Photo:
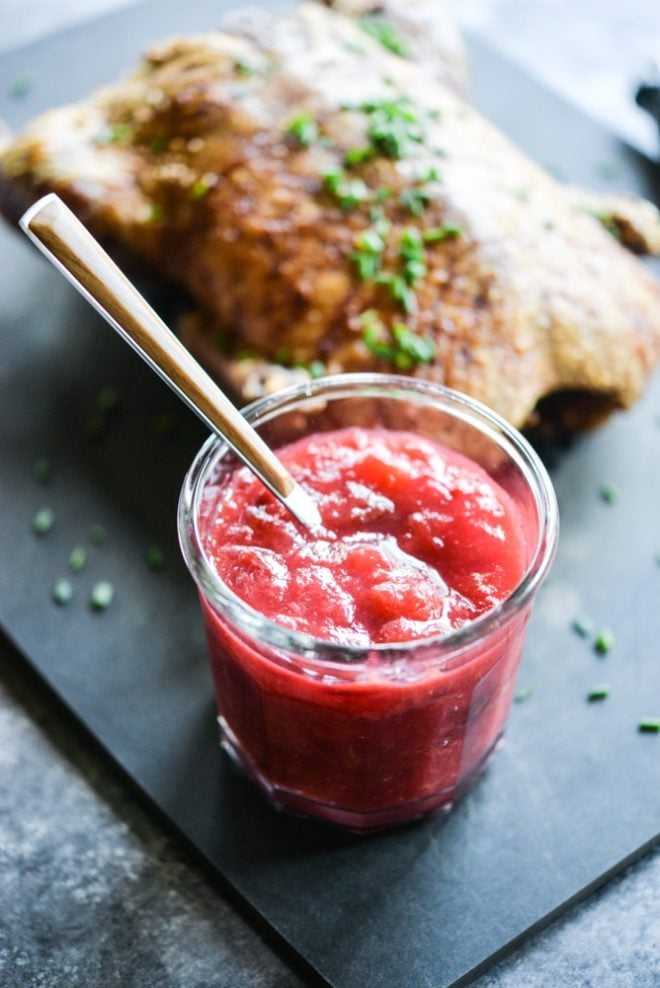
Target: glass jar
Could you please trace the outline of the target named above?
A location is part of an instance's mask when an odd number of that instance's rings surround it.
[[[184,557],[198,588],[208,638],[222,745],[277,806],[362,831],[386,827],[452,806],[479,774],[501,739],[512,698],[530,608],[553,559],[559,531],[555,494],[545,468],[525,438],[489,409],[472,399],[426,381],[398,376],[358,374],[330,377],[282,391],[251,404],[243,414],[274,450],[308,435],[357,425],[411,431],[444,444],[477,462],[513,500],[521,521],[526,559],[524,575],[509,596],[480,617],[447,635],[389,645],[345,646],[318,639],[273,622],[242,601],[220,580],[204,550],[198,515],[202,499],[225,482],[238,463],[224,443],[212,436],[200,451],[185,480],[179,506],[179,536]]]

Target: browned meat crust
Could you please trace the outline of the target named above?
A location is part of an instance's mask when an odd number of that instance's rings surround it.
[[[320,371],[395,369],[437,380],[480,398],[519,426],[529,422],[540,399],[557,392],[593,394],[598,401],[565,405],[577,427],[593,417],[579,409],[626,407],[638,397],[660,350],[660,289],[651,276],[557,183],[422,68],[390,53],[348,20],[316,5],[304,5],[274,26],[268,44],[221,33],[176,40],[155,48],[132,76],[82,104],[53,111],[34,122],[0,159],[3,186],[23,206],[47,189],[61,193],[105,240],[128,246],[135,256],[188,289],[203,315],[188,324],[189,338],[233,378],[245,397],[266,378]]]

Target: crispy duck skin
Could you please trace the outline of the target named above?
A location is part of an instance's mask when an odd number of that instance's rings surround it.
[[[0,157],[0,178],[6,211],[15,214],[45,191],[58,191],[99,236],[187,289],[198,308],[187,324],[186,339],[247,398],[290,377],[317,371],[399,370],[446,384],[481,399],[519,427],[531,423],[542,398],[562,396],[546,405],[570,427],[581,427],[616,407],[627,407],[637,399],[660,353],[660,288],[649,272],[556,182],[424,68],[385,50],[349,19],[312,3],[273,23],[267,43],[224,32],[177,39],[154,48],[134,74],[77,105],[51,111],[32,123]]]

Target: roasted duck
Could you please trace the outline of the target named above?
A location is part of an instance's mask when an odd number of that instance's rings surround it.
[[[58,191],[101,238],[187,290],[196,307],[182,328],[186,340],[244,400],[296,378],[338,371],[394,370],[438,381],[480,398],[520,427],[546,415],[577,428],[637,399],[660,353],[660,285],[577,198],[526,157],[447,86],[437,81],[434,68],[411,62],[353,19],[316,4],[304,4],[263,32],[246,30],[175,39],[152,49],[133,74],[82,103],[51,111],[32,123],[0,157],[3,211],[14,216],[44,191]]]

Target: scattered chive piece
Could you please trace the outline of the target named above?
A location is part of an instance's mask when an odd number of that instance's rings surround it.
[[[33,519],[32,526],[33,532],[38,535],[44,535],[48,533],[54,525],[55,517],[53,511],[49,508],[46,507],[39,510],[35,515]]]
[[[413,216],[420,216],[431,199],[430,193],[423,189],[417,188],[410,188],[403,191],[400,196],[400,202]]]
[[[108,430],[108,417],[104,412],[98,411],[89,416],[85,422],[83,427],[83,431],[86,438],[91,441],[96,441],[102,438]]]
[[[607,503],[613,503],[617,497],[617,490],[612,484],[605,484],[601,486],[599,493],[601,499]]]
[[[119,403],[119,396],[117,391],[112,387],[105,387],[99,391],[96,401],[98,409],[102,412],[107,412],[115,409]]]
[[[326,374],[326,366],[321,360],[314,360],[307,365],[307,370],[312,380],[322,377]]]
[[[86,563],[86,554],[85,549],[81,546],[75,546],[70,553],[69,562],[70,569],[77,572],[83,569]]]
[[[622,238],[621,228],[614,215],[610,213],[597,212],[593,214],[595,217],[609,234],[620,242]]]
[[[361,202],[365,201],[369,195],[369,191],[365,183],[360,179],[349,179],[341,169],[327,171],[323,176],[324,187],[337,199],[340,208],[344,211],[350,211]]]
[[[432,228],[422,232],[422,238],[425,243],[433,243],[440,242],[444,240],[459,237],[462,231],[457,225],[451,224],[447,224],[441,227]]]
[[[72,600],[73,594],[73,588],[69,580],[61,577],[60,579],[56,580],[53,586],[52,595],[54,602],[61,606],[66,606]]]
[[[403,58],[410,58],[410,48],[397,32],[389,19],[377,13],[363,15],[358,22],[361,29],[376,40],[385,48],[391,52]]]
[[[152,203],[149,208],[147,219],[148,222],[157,222],[164,218],[165,213],[163,207],[156,203]]]
[[[519,704],[524,702],[526,700],[532,695],[534,690],[532,686],[526,686],[515,693],[514,698],[514,702]]]
[[[590,702],[602,701],[608,697],[610,693],[610,686],[606,684],[599,684],[591,689],[587,695],[587,700]]]
[[[168,139],[161,135],[153,138],[149,143],[149,150],[154,154],[160,154],[168,147]]]
[[[40,483],[45,484],[50,480],[52,471],[50,461],[45,458],[41,458],[34,463],[33,470],[33,477]]]
[[[106,144],[119,143],[130,140],[133,134],[132,126],[126,124],[119,124],[104,132],[96,138],[96,143],[102,145]]]
[[[152,544],[147,547],[145,554],[145,560],[148,568],[154,571],[162,571],[165,567],[165,556],[159,546]]]
[[[254,75],[254,68],[243,59],[237,58],[234,63],[234,70],[239,77],[244,78],[248,78]]]
[[[574,619],[571,626],[573,631],[581,637],[584,638],[590,638],[594,632],[593,622],[589,618],[583,617],[579,617]]]
[[[638,730],[643,733],[660,733],[660,717],[648,717],[641,719],[638,725]]]
[[[114,595],[114,586],[108,581],[99,581],[93,586],[90,597],[90,603],[93,609],[98,610],[104,610],[108,608],[112,602]]]
[[[604,628],[596,637],[594,641],[594,648],[597,653],[601,655],[607,654],[614,647],[614,636],[610,629]]]
[[[351,149],[347,151],[344,157],[344,162],[347,167],[358,165],[370,160],[374,154],[373,148],[369,146],[368,147]]]
[[[290,121],[286,128],[286,133],[295,139],[299,146],[305,148],[310,146],[315,143],[319,136],[318,126],[312,115],[307,112],[301,112]]]
[[[190,198],[195,201],[199,201],[207,195],[211,186],[202,178],[198,178],[190,187]]]
[[[403,323],[398,322],[393,326],[392,333],[397,346],[394,355],[394,364],[401,369],[408,369],[413,366],[429,363],[433,360],[436,352],[435,344],[430,340],[416,334]]]
[[[90,537],[92,542],[98,545],[104,542],[107,534],[105,528],[99,524],[93,524],[90,529]]]
[[[25,96],[33,87],[33,81],[27,77],[23,77],[15,80],[9,88],[8,92],[11,97],[18,98]]]

